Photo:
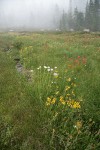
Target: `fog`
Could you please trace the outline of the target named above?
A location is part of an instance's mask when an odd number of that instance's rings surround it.
[[[57,28],[57,23],[56,23],[59,19],[63,11],[63,9],[66,13],[69,9],[70,4],[69,3],[70,0],[0,0],[0,28],[3,29],[12,29],[12,30],[16,28],[19,29],[42,29],[40,30],[48,29],[48,30]],[[72,9],[76,7],[77,7],[81,10],[84,11],[86,4],[87,0],[72,0]]]

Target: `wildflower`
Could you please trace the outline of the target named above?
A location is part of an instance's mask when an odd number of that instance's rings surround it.
[[[38,70],[42,68],[41,67],[40,65],[38,69],[37,67]]]
[[[64,106],[65,104],[65,100],[64,102],[63,96],[60,96],[60,101]]]
[[[51,98],[47,97],[47,101],[50,102],[51,100]]]
[[[63,96],[60,96],[60,100],[64,99],[63,98]]]
[[[80,59],[80,56],[76,57],[79,59]]]
[[[46,104],[48,107],[51,103],[51,98],[48,97],[46,103]]]
[[[82,121],[77,121],[75,127],[78,129],[82,128]]]
[[[52,67],[51,70],[52,71],[53,71]]]
[[[64,105],[65,105],[65,101],[63,100],[60,102]]]
[[[57,69],[56,65],[54,68]]]
[[[70,95],[71,94],[67,94],[66,97],[69,97]]]
[[[47,68],[50,69],[49,65]]]
[[[76,108],[81,108],[80,103],[78,102],[74,102],[73,106],[71,107]]]
[[[75,125],[72,127],[77,128],[77,126]]]
[[[72,86],[76,87],[76,84],[75,83],[71,83]]]
[[[41,66],[38,67],[41,69]]]
[[[49,72],[52,70],[49,68],[46,70]]]
[[[72,95],[75,96],[74,90],[73,92],[72,90]]]
[[[33,71],[34,70],[30,70],[31,74]]]
[[[68,102],[67,100],[67,105],[72,108],[74,103],[74,100],[69,100]]]
[[[68,91],[70,88],[70,86],[66,86],[65,90]]]
[[[45,69],[48,69],[46,68],[48,67],[44,66]]]
[[[46,105],[49,106],[51,104],[48,102],[46,102]]]
[[[71,83],[71,86],[75,85],[73,84],[75,83]]]
[[[51,82],[52,84],[56,84],[56,82]]]
[[[55,78],[58,78],[58,73],[54,72],[56,73],[53,74]]]
[[[68,106],[72,108],[81,108],[80,103],[73,100],[69,100],[67,103]]]
[[[53,98],[51,102],[51,104],[55,104],[56,100],[56,98]]]
[[[76,64],[79,64],[79,60],[77,58],[75,61]]]
[[[71,78],[68,78],[67,81],[70,82],[71,80]]]

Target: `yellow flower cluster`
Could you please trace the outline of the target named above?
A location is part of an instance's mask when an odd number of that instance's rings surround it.
[[[60,96],[60,101],[64,106],[65,104],[65,102],[63,96]]]
[[[64,105],[71,108],[77,109],[81,108],[80,101],[79,103],[76,99],[75,101],[75,96],[74,87],[76,86],[75,83],[73,83],[71,78],[68,78],[67,80],[67,84],[64,89],[63,93],[61,96],[59,89],[58,88],[60,87],[57,87],[57,90],[54,94],[54,98],[52,95],[52,98],[48,97],[46,103],[47,106],[50,106],[51,104],[55,104],[55,101],[57,105],[58,104]]]
[[[81,108],[80,102],[74,101],[76,100],[71,100],[71,99],[66,101],[66,99],[65,101],[63,96],[60,96],[59,102],[60,100],[61,104],[65,105],[66,103],[70,108],[74,108],[77,109]],[[47,106],[50,106],[51,104],[55,104],[55,103],[57,99],[56,98],[52,98],[48,97],[46,103]]]
[[[51,99],[53,98],[48,97],[46,103],[47,107],[48,106],[52,104],[55,104],[56,100],[56,98]]]
[[[66,86],[65,90],[68,91],[70,88],[70,86]]]
[[[70,101],[67,101],[67,105],[72,108],[81,108],[80,103],[76,101],[72,100],[68,100]]]

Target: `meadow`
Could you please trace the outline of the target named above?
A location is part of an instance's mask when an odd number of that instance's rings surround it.
[[[100,34],[94,33],[43,33],[21,32],[19,33],[9,32],[7,33],[0,33],[0,150],[99,150],[100,146],[100,77]]]

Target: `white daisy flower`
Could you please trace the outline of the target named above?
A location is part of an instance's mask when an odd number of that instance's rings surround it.
[[[52,71],[53,71],[52,67],[51,70]]]
[[[49,68],[46,70],[49,72],[52,70]]]
[[[56,77],[58,77],[58,73],[55,72],[53,75]]]
[[[45,69],[47,69],[47,66],[44,66]]]
[[[34,70],[30,70],[31,74],[33,71]]]
[[[49,69],[50,67],[51,66],[46,67]]]

